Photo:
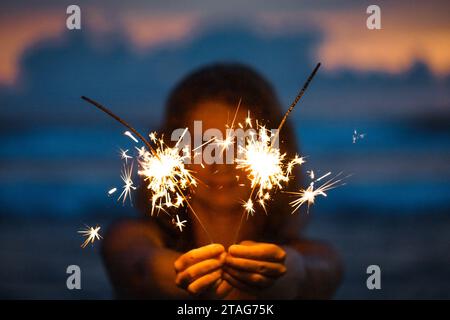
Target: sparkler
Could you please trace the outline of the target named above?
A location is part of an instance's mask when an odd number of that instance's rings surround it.
[[[161,210],[168,213],[166,209],[173,207],[177,208],[185,204],[197,220],[211,242],[212,239],[202,222],[190,204],[184,192],[196,186],[196,180],[190,171],[185,168],[184,163],[185,156],[180,156],[180,151],[179,144],[186,130],[173,148],[164,144],[163,139],[158,139],[154,132],[149,135],[150,139],[157,145],[156,149],[136,130],[121,118],[116,115],[104,106],[88,97],[82,96],[81,98],[93,105],[113,118],[124,126],[130,130],[123,133],[130,137],[133,141],[139,142],[134,136],[136,136],[144,143],[144,147],[138,148],[138,162],[139,166],[138,175],[143,176],[143,180],[147,183],[147,187],[151,192],[152,209],[151,214],[153,215],[155,208],[158,212]],[[120,197],[125,203],[125,199],[131,195],[131,190],[136,190],[131,179],[132,170],[132,166],[127,169],[123,169],[121,177],[125,184]]]
[[[306,81],[296,97],[284,115],[275,133],[270,132],[263,126],[259,126],[259,137],[257,138],[253,135],[246,139],[245,146],[238,150],[244,157],[236,159],[237,169],[242,169],[247,173],[247,177],[251,182],[251,191],[249,199],[243,202],[244,211],[241,218],[235,238],[236,243],[243,221],[244,214],[251,215],[255,212],[254,205],[252,199],[256,189],[256,199],[260,206],[266,211],[265,202],[271,198],[270,193],[273,189],[282,189],[283,184],[287,183],[295,165],[300,165],[304,163],[304,159],[297,155],[290,161],[286,162],[286,153],[282,153],[275,144],[278,139],[279,133],[283,127],[288,117],[303,96],[308,87],[318,70],[321,64],[318,63]],[[251,125],[252,122],[249,114],[245,121],[246,125]]]
[[[283,189],[283,184],[288,182],[294,166],[302,164],[305,160],[297,155],[291,160],[286,163],[286,153],[282,154],[279,148],[273,147],[271,142],[273,135],[262,125],[259,129],[259,137],[257,138],[255,134],[251,134],[247,139],[244,147],[240,147],[239,152],[244,156],[235,160],[237,169],[242,169],[247,173],[247,177],[250,181],[252,190],[249,201],[246,201],[243,205],[247,214],[247,216],[254,213],[253,201],[250,201],[256,190],[257,203],[265,209],[265,201],[270,199],[270,193],[274,188]]]
[[[99,233],[99,231],[101,228],[101,227],[97,225],[95,228],[86,226],[86,228],[82,230],[79,230],[78,233],[82,234],[82,236],[86,237],[85,241],[82,243],[81,247],[84,248],[90,243],[92,244],[96,241],[94,240],[98,240],[102,239],[102,237]]]

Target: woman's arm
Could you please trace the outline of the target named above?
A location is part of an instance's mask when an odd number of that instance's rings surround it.
[[[157,227],[150,223],[141,220],[131,221],[132,220],[118,223],[111,227],[104,239],[102,250],[103,258],[111,280],[119,298],[155,298],[184,299],[189,297],[188,293],[175,285],[175,277],[174,262],[180,257],[180,253],[164,247],[163,238]]]
[[[331,298],[337,289],[343,277],[343,267],[341,259],[336,250],[326,243],[320,241],[304,239],[298,239],[283,247],[291,258],[286,260],[288,271],[290,267],[293,271],[297,268],[302,270],[302,276],[299,280],[297,287],[297,291],[296,298],[303,299],[327,299]]]

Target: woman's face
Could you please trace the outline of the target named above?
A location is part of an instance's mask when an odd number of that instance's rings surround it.
[[[202,154],[196,156],[196,160],[190,167],[200,182],[196,189],[194,199],[200,202],[204,207],[216,210],[226,210],[239,212],[239,210],[233,210],[241,207],[240,202],[248,197],[248,188],[241,185],[247,182],[245,176],[235,168],[234,158],[237,149],[234,143],[227,148],[217,141],[225,139],[227,134],[226,129],[231,125],[236,112],[236,106],[232,106],[218,102],[205,102],[197,106],[191,113],[188,120],[188,124],[192,140],[197,141],[197,145],[206,142],[215,136],[219,135],[218,139],[195,151]],[[236,115],[235,127],[240,122],[244,122],[247,112],[241,108]],[[196,147],[195,143],[192,148]]]

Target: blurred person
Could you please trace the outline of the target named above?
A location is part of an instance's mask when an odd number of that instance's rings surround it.
[[[243,213],[242,200],[249,196],[236,181],[236,176],[246,179],[232,164],[219,164],[215,163],[202,166],[197,164],[189,165],[200,182],[190,202],[214,240],[213,245],[189,210],[182,218],[189,221],[181,234],[166,217],[149,217],[150,207],[150,197],[145,187],[140,189],[137,204],[145,216],[116,222],[108,231],[103,242],[102,252],[105,264],[118,298],[169,299],[199,298],[210,299],[331,299],[342,278],[342,265],[338,254],[331,246],[323,242],[304,238],[303,233],[307,218],[305,213],[291,215],[291,209],[285,195],[277,194],[272,201],[267,203],[267,214],[261,209],[244,221],[238,238],[245,240],[234,245],[236,232]],[[260,75],[246,66],[235,64],[218,64],[205,67],[189,75],[174,88],[167,101],[163,132],[168,132],[188,126],[193,133],[193,122],[201,119],[203,129],[222,128],[233,118],[239,99],[241,103],[237,117],[238,122],[246,118],[248,109],[254,119],[264,120],[268,128],[276,128],[283,115],[277,96],[269,83]],[[292,155],[298,151],[292,128],[288,121],[280,134],[280,144],[282,151]],[[289,181],[289,188],[298,186],[299,178]]]

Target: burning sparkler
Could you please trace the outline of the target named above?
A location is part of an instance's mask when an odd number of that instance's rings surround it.
[[[154,138],[158,145],[155,154],[145,150],[139,158],[139,162],[140,168],[138,173],[147,183],[147,187],[151,192],[152,196],[151,200],[152,204],[152,209],[151,214],[153,215],[155,207],[158,209],[163,207],[168,208],[174,207],[177,208],[183,205],[186,200],[180,191],[195,187],[197,182],[190,170],[185,168],[185,160],[191,155],[181,155],[181,151],[179,147],[179,143],[183,137],[183,134],[173,148],[167,146],[162,139],[157,139],[156,134]]]
[[[155,208],[158,212],[162,210],[170,215],[166,209],[174,207],[175,208],[185,205],[189,208],[212,243],[212,239],[202,222],[190,204],[184,193],[197,185],[196,180],[190,171],[185,168],[184,159],[190,155],[186,155],[185,149],[180,149],[180,142],[187,130],[186,129],[174,147],[170,147],[163,143],[163,138],[158,138],[156,133],[152,132],[149,136],[152,142],[156,144],[156,148],[151,145],[142,135],[126,122],[99,103],[89,98],[82,96],[82,99],[88,102],[107,114],[130,130],[123,133],[137,143],[136,136],[146,145],[140,148],[136,148],[138,152],[138,175],[142,176],[151,194],[151,201],[152,205],[151,214],[153,215]],[[125,202],[126,198],[131,196],[131,191],[136,189],[132,180],[132,173],[133,167],[132,165],[122,171],[121,177],[124,182],[123,190],[119,198]],[[179,154],[183,151],[184,155]]]
[[[265,208],[265,201],[270,199],[270,192],[274,189],[282,189],[284,184],[288,182],[294,166],[304,163],[303,158],[297,155],[290,161],[286,161],[286,153],[281,153],[280,149],[272,146],[272,140],[273,134],[262,125],[259,129],[259,135],[252,134],[247,138],[244,147],[240,146],[238,152],[242,153],[242,157],[236,159],[236,169],[242,169],[247,173],[247,177],[250,181],[252,190],[249,201],[246,201],[243,205],[248,216],[254,212],[253,202],[251,199],[255,190],[257,201],[261,207]]]
[[[311,81],[317,72],[321,64],[318,63],[308,78],[300,91],[284,115],[276,131],[275,132],[269,131],[263,126],[259,126],[256,120],[259,133],[258,139],[253,135],[246,139],[245,146],[238,150],[243,156],[235,161],[237,164],[236,169],[242,169],[247,173],[247,177],[251,182],[251,191],[249,199],[243,202],[244,211],[235,237],[236,242],[243,222],[244,213],[247,213],[247,217],[253,214],[255,210],[252,198],[256,189],[256,200],[263,209],[266,211],[265,202],[271,198],[270,193],[273,189],[282,189],[283,185],[287,183],[295,165],[300,165],[304,163],[304,159],[297,155],[290,161],[286,161],[286,153],[281,153],[280,148],[274,144],[278,141],[279,134],[287,119],[287,118],[304,94]],[[250,127],[252,122],[249,114],[244,122]]]
[[[82,234],[82,236],[86,237],[85,241],[82,243],[81,247],[84,248],[90,243],[92,244],[97,240],[103,239],[102,238],[102,237],[99,233],[99,229],[100,231],[101,227],[97,225],[95,228],[86,226],[86,228],[82,230],[79,230],[78,233]]]

